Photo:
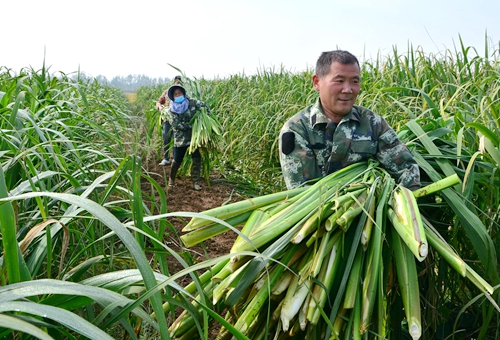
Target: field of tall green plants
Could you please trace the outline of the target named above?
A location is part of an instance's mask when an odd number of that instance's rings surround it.
[[[203,217],[194,213],[169,211],[167,193],[144,168],[150,158],[158,159],[162,151],[156,100],[164,90],[163,86],[140,88],[133,104],[118,89],[44,68],[12,70],[3,66],[0,70],[0,226],[1,230],[0,337],[15,339],[117,339],[171,339],[170,329],[180,310],[192,315],[194,321],[186,338],[209,339],[209,324],[220,323],[239,339],[248,338],[219,316],[224,306],[213,304],[204,286],[210,269],[234,255],[198,262],[191,258],[189,251],[174,251],[165,237],[179,238],[165,217]],[[493,294],[486,293],[451,269],[439,254],[433,252],[417,266],[422,316],[422,339],[500,339],[499,287],[500,209],[500,50],[488,46],[482,51],[463,45],[434,55],[410,47],[406,52],[397,51],[362,63],[362,88],[357,102],[385,117],[412,150],[421,168],[423,185],[427,185],[447,176],[458,175],[461,183],[419,201],[421,213],[467,264],[494,288]],[[204,170],[219,174],[248,195],[261,196],[285,191],[278,159],[277,135],[285,120],[318,98],[311,81],[313,70],[298,72],[272,68],[259,70],[255,75],[238,74],[224,79],[192,79],[184,74],[189,95],[207,102],[223,130],[224,146],[211,154]],[[393,301],[378,301],[392,306],[392,327],[380,338],[397,339],[408,337],[398,298]],[[185,269],[174,273],[168,264],[166,256],[175,258]],[[189,274],[193,283],[189,288],[180,286],[177,279]],[[334,294],[321,317],[328,321]],[[375,333],[367,333],[366,338],[375,338]],[[397,286],[395,281],[387,290]],[[197,304],[190,303],[197,296]]]

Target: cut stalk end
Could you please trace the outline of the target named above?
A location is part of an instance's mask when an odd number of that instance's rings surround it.
[[[411,324],[409,331],[410,334],[414,340],[416,340],[420,339],[421,335],[421,329],[419,325],[415,322],[413,321]]]
[[[368,238],[367,232],[363,231],[361,237],[361,241],[360,241],[361,243],[364,247],[367,246]]]
[[[419,253],[421,257],[425,259],[426,255],[427,257],[428,251],[428,247],[426,243],[421,243],[419,249]]]

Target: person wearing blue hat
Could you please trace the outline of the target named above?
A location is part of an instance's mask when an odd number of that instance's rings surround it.
[[[166,113],[172,129],[174,141],[173,154],[173,159],[170,172],[168,186],[172,188],[175,184],[175,180],[178,170],[191,143],[192,129],[191,120],[196,113],[205,107],[208,113],[211,112],[205,102],[195,99],[189,98],[184,87],[179,84],[174,84],[167,90],[167,95],[170,100],[170,104]],[[201,156],[200,152],[197,148],[192,154],[192,165],[191,174],[193,182],[193,189],[198,191],[202,189],[199,183],[201,172]]]
[[[171,126],[167,118],[165,110],[169,105],[168,96],[167,98],[168,87],[160,97],[157,102],[156,107],[160,112],[160,119],[162,126],[163,152],[163,160],[158,165],[164,166],[170,164],[170,145],[172,138]],[[178,84],[182,85],[182,79],[180,75],[179,75],[174,78],[173,84]]]

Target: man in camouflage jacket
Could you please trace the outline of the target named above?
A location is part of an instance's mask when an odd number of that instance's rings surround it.
[[[285,182],[288,189],[294,188],[306,181],[322,177],[354,163],[375,157],[388,172],[402,185],[412,190],[420,188],[420,173],[419,168],[410,151],[398,138],[396,133],[388,124],[385,119],[366,108],[354,105],[360,89],[360,67],[356,57],[345,51],[332,51],[323,53],[318,60],[312,84],[319,93],[319,98],[314,104],[305,108],[292,117],[284,124],[279,137],[279,149],[280,161]]]

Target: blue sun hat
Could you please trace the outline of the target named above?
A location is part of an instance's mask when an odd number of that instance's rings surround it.
[[[184,87],[180,85],[176,84],[174,84],[169,88],[167,92],[168,97],[172,102],[174,99],[173,95],[174,91],[178,88],[179,90],[180,88],[183,93],[184,97],[186,97],[186,91]]]

